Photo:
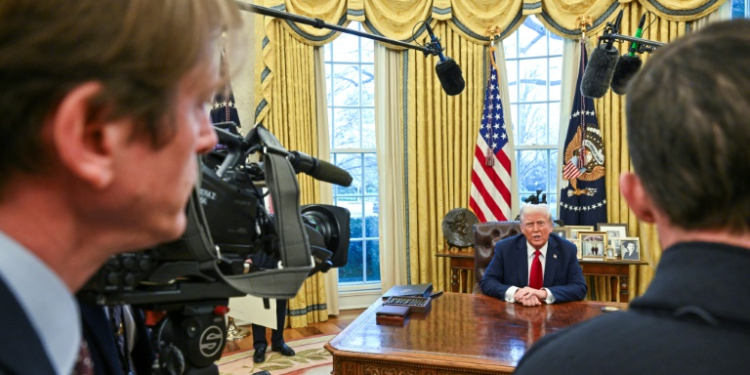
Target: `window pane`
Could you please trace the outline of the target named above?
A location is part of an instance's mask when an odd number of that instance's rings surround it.
[[[549,58],[549,78],[550,82],[549,93],[550,100],[555,100],[559,101],[561,98],[562,61],[562,57],[558,57],[554,58]]]
[[[359,51],[360,47],[359,42],[360,36],[342,33],[339,37],[334,40],[333,45],[333,61],[342,62],[359,62]]]
[[[379,234],[379,222],[378,211],[378,204],[377,197],[365,197],[365,207],[366,211],[365,222],[365,236],[369,238],[378,238]]]
[[[548,175],[548,150],[522,150],[518,152],[520,156],[518,160],[519,170],[519,192],[525,197],[539,189],[545,192],[549,192],[547,179]]]
[[[506,60],[510,58],[517,58],[517,33],[514,34],[506,38],[502,41]]]
[[[519,101],[518,94],[518,60],[513,60],[511,61],[506,61],[507,72],[509,88],[509,97],[512,103]]]
[[[363,188],[365,194],[378,194],[378,178],[377,161],[376,154],[372,153],[364,154],[364,190]]]
[[[547,145],[547,103],[541,104],[523,104],[519,105],[519,132],[517,135],[517,145]]]
[[[547,33],[549,37],[549,51],[550,55],[562,55],[563,51],[563,38],[559,36],[548,31]]]
[[[360,110],[357,108],[350,109],[340,108],[334,108],[334,123],[333,142],[333,149],[346,148],[359,148],[361,144],[360,135]]]
[[[374,41],[364,38],[360,38],[359,40],[361,44],[361,62],[366,63],[374,63]]]
[[[338,153],[334,155],[334,164],[350,173],[353,178],[352,184],[348,187],[334,185],[334,195],[353,194],[359,194],[359,188],[362,184],[362,168],[361,164],[362,160],[360,154],[348,154]]]
[[[518,115],[519,110],[517,104],[512,104],[511,107],[511,116],[513,128],[513,132],[514,144],[518,145],[519,143],[518,139],[520,133],[518,127],[519,126]]]
[[[526,57],[547,56],[547,47],[546,28],[534,17],[527,17],[522,26],[518,29],[519,35],[519,56]]]
[[[339,282],[359,282],[363,281],[364,275],[364,261],[362,245],[363,245],[362,241],[351,241],[350,243],[347,266],[339,268]]]
[[[360,73],[358,65],[342,64],[333,64],[333,106],[358,106],[360,97],[359,92],[359,83]]]
[[[326,93],[326,97],[327,103],[331,103],[332,99],[332,71],[331,73],[332,65],[330,64],[325,64],[325,71]]]
[[[542,101],[547,100],[547,78],[548,74],[547,67],[547,58],[537,59],[524,60],[519,69],[520,80],[519,93],[519,101]]]
[[[551,150],[548,150],[549,154],[549,159],[548,174],[549,172],[548,181],[548,189],[544,190],[547,192],[548,196],[552,193],[558,191],[557,184],[557,174],[558,174],[556,166],[558,161],[558,151],[555,149]]]
[[[361,106],[374,106],[374,65],[363,65],[362,68],[362,78],[361,76],[362,85],[361,96],[362,94]]]
[[[376,145],[375,122],[374,115],[375,112],[374,109],[366,109],[362,108],[362,148],[370,148],[374,149]]]
[[[367,255],[366,262],[366,281],[379,281],[380,279],[379,245],[379,241],[375,240],[367,240],[366,243],[366,251]]]
[[[553,145],[557,145],[559,137],[560,129],[560,102],[553,102],[549,104],[549,144]]]

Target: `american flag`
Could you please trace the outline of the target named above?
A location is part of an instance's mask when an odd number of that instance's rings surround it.
[[[510,141],[506,129],[498,84],[498,75],[493,56],[494,48],[490,48],[492,62],[485,95],[482,120],[477,140],[471,180],[472,182],[469,206],[481,222],[510,220],[511,212],[511,158],[513,154],[513,145]]]

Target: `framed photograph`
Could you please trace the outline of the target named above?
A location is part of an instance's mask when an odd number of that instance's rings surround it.
[[[566,227],[568,231],[569,239],[577,239],[578,237],[578,233],[581,231],[595,231],[594,227],[592,226],[564,226]]]
[[[641,259],[641,252],[640,239],[637,237],[625,237],[621,239],[621,245],[622,259],[625,260],[636,260],[636,261]]]
[[[614,239],[628,237],[628,225],[624,223],[599,223],[597,226],[597,231],[606,232],[608,237],[609,243],[608,245],[614,249],[615,256],[619,256],[621,253],[619,245],[619,241],[614,241]]]
[[[578,234],[578,238],[581,243],[582,253],[583,259],[602,260],[606,257],[607,239],[607,232],[585,231],[580,231]]]
[[[554,233],[558,235],[563,238],[570,239],[570,235],[568,229],[568,227],[553,227],[552,229],[552,233]]]
[[[580,240],[576,238],[577,239],[570,239],[569,241],[575,245],[577,250],[577,259],[580,260],[582,259],[582,253],[581,242]]]

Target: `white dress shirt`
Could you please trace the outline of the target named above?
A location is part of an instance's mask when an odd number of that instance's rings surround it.
[[[536,249],[527,241],[527,252],[528,256],[527,267],[527,274],[530,278],[530,272],[533,260],[535,256]],[[538,249],[541,253],[539,259],[541,263],[542,269],[542,275],[544,275],[546,264],[546,255],[548,247],[548,243],[545,243],[542,248]],[[505,294],[505,299],[507,302],[514,303],[516,302],[514,296],[519,287],[515,286],[510,286],[507,290]],[[554,296],[548,288],[541,288],[547,291],[547,296],[544,302],[548,304],[552,304],[555,300]]]
[[[80,316],[75,298],[59,277],[42,261],[14,240],[0,231],[0,275],[23,309],[47,353],[52,366],[59,375],[67,375],[71,373],[78,355],[81,339],[81,329]],[[13,324],[8,321],[2,324]]]

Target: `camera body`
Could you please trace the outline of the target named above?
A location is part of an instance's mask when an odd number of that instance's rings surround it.
[[[248,294],[266,298],[293,298],[306,278],[317,272],[346,265],[349,241],[349,211],[343,208],[327,205],[299,206],[299,191],[294,168],[288,159],[290,155],[264,127],[258,125],[245,138],[226,130],[228,123],[215,125],[221,143],[214,151],[202,159],[200,182],[191,194],[186,210],[188,220],[186,231],[178,240],[142,251],[113,255],[79,292],[79,297],[90,302],[104,305],[129,304],[151,309],[167,310],[177,308],[185,303],[229,298]],[[264,268],[247,260],[259,252],[265,253],[264,258],[273,259],[276,267]],[[273,199],[274,214],[269,214],[264,201],[265,194],[258,185],[263,180]],[[248,155],[260,152],[261,162],[248,162]]]

